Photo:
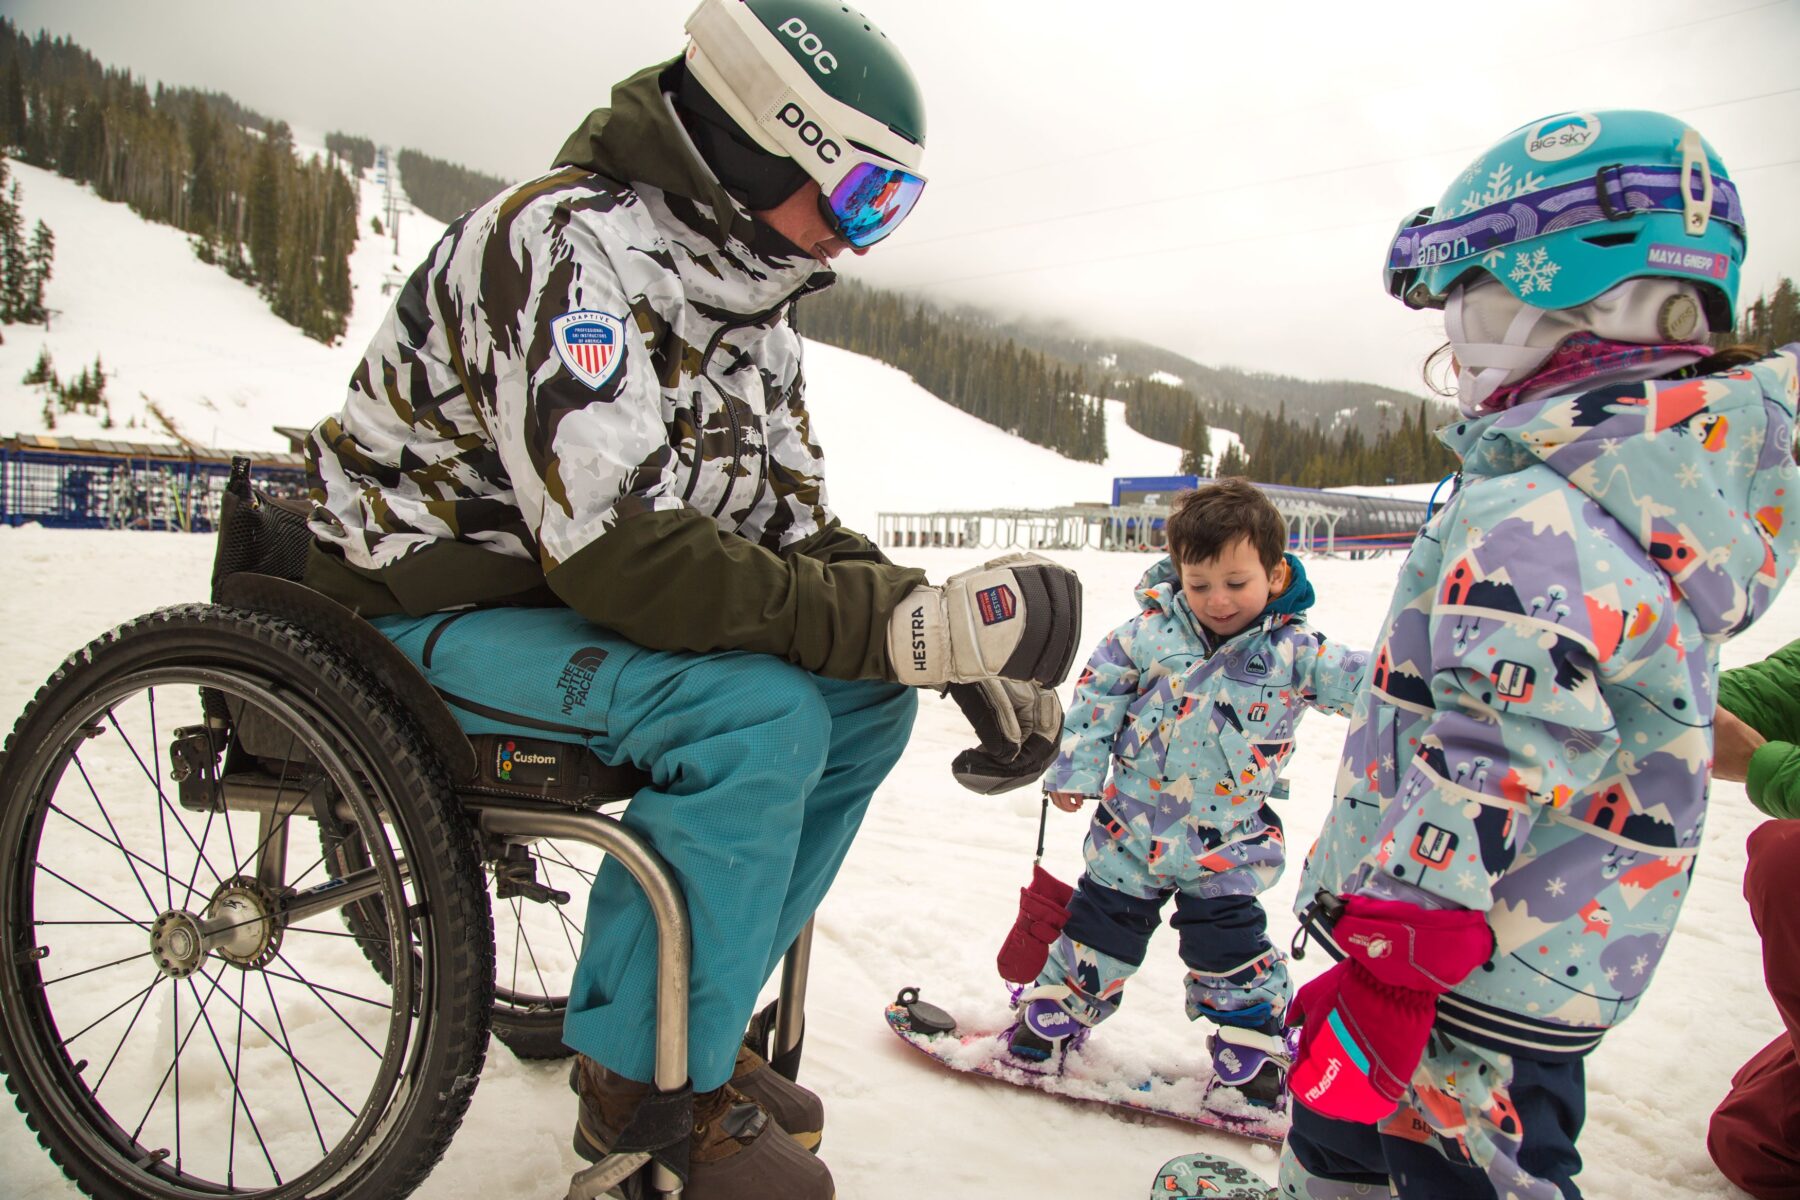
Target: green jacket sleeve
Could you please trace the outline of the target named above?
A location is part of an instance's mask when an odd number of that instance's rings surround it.
[[[1756,750],[1751,759],[1747,775],[1747,791],[1753,803],[1770,816],[1780,818],[1800,818],[1800,743],[1770,740]]]
[[[575,611],[639,644],[653,649],[711,652],[733,649],[772,654],[818,674],[841,679],[892,679],[885,642],[888,616],[907,594],[925,581],[924,571],[888,564],[868,541],[834,524],[780,555],[728,531],[695,510],[664,510],[635,512],[549,572],[546,581],[561,600]]]
[[[1758,663],[1725,672],[1720,676],[1719,703],[1768,740],[1752,757],[1747,778],[1747,789],[1752,803],[1773,817],[1800,818],[1800,640],[1795,640]]]

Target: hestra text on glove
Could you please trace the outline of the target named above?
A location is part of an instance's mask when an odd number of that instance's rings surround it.
[[[1076,574],[1041,556],[1023,553],[1005,556],[949,577],[941,587],[917,587],[890,615],[888,629],[889,665],[896,681],[910,686],[940,688],[952,682],[975,682],[998,677],[1055,687],[1064,680],[1073,662],[1080,629],[1081,585]]]

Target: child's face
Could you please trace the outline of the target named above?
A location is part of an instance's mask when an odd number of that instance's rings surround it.
[[[1216,557],[1198,562],[1181,564],[1180,575],[1183,593],[1196,616],[1209,632],[1218,637],[1229,637],[1243,630],[1260,615],[1272,595],[1279,595],[1285,588],[1287,572],[1285,560],[1272,571],[1265,569],[1249,537],[1241,537],[1224,547]]]

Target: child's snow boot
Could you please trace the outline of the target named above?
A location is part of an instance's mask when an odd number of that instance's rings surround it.
[[[693,1130],[689,1144],[689,1172],[683,1200],[831,1200],[835,1190],[827,1167],[788,1138],[760,1107],[729,1084],[693,1097]],[[605,1157],[652,1088],[612,1072],[585,1056],[577,1056],[569,1080],[580,1101],[574,1149],[592,1163]]]
[[[1019,1011],[1019,1016],[1008,1037],[1008,1047],[1013,1056],[1031,1064],[1043,1064],[1055,1059],[1060,1066],[1061,1057],[1079,1046],[1089,1028],[1082,1024],[1056,999],[1042,997],[1025,1002]]]
[[[1206,1040],[1216,1076],[1207,1089],[1206,1105],[1223,1110],[1231,1106],[1224,1096],[1214,1094],[1227,1090],[1234,1091],[1252,1106],[1283,1111],[1286,1107],[1286,1075],[1292,1061],[1291,1051],[1278,1028],[1250,1028],[1221,1024]]]

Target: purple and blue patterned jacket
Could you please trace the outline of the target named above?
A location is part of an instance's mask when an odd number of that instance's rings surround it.
[[[1648,985],[1685,898],[1702,837],[1712,746],[1717,647],[1764,613],[1800,557],[1793,428],[1797,346],[1750,365],[1699,378],[1616,384],[1540,400],[1448,428],[1443,437],[1463,459],[1463,488],[1424,529],[1407,559],[1377,647],[1370,687],[1352,717],[1331,812],[1308,858],[1298,900],[1303,920],[1337,954],[1317,895],[1369,894],[1486,911],[1497,942],[1495,957],[1440,1001],[1438,1027],[1453,1037],[1536,1058],[1581,1056],[1630,1013]]]

